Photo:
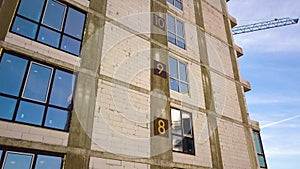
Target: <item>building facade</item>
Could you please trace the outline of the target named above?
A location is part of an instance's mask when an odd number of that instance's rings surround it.
[[[4,169],[44,169],[48,168],[55,169],[159,169],[180,168],[219,169],[248,169],[267,168],[266,162],[260,138],[258,123],[249,119],[244,93],[250,89],[249,83],[241,78],[238,65],[238,57],[242,56],[242,49],[234,44],[231,29],[237,22],[228,12],[225,0],[131,0],[127,1],[115,0],[1,0],[0,6],[0,167]]]

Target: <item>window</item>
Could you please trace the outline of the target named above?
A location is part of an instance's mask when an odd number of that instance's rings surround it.
[[[13,151],[10,149],[6,149],[4,150],[0,150],[0,161],[1,159],[4,161],[1,161],[0,166],[1,169],[33,169],[31,168],[40,169],[61,169],[63,164],[63,155],[53,155],[50,153],[52,155],[50,155],[46,153],[39,153],[33,152],[27,151],[29,152],[23,152]]]
[[[65,4],[55,0],[21,0],[11,30],[13,32],[20,35],[42,43],[50,46],[78,56],[80,52],[82,39],[85,20],[86,17],[85,14]]]
[[[168,2],[176,7],[181,10],[183,9],[182,0],[167,0],[167,2]]]
[[[167,15],[167,19],[168,31],[168,41],[184,49],[185,49],[184,29],[184,23],[178,20],[172,16],[171,17],[168,13]]]
[[[4,52],[0,58],[0,104],[1,110],[0,115],[0,119],[4,120],[35,125],[54,129],[68,131],[70,113],[72,106],[72,100],[75,77],[72,73],[61,69],[42,64],[33,60],[29,60],[6,52]]]
[[[177,92],[188,95],[189,91],[189,87],[188,82],[186,64],[172,57],[169,57],[169,67],[170,85],[170,89]]]
[[[253,131],[254,139],[255,147],[259,163],[260,167],[263,168],[267,168],[266,160],[265,157],[262,144],[260,134],[258,131]]]
[[[173,147],[173,151],[187,153],[185,154],[190,154],[194,155],[195,154],[194,143],[193,133],[192,126],[192,115],[189,113],[185,112],[172,108],[171,109],[172,129],[172,137]]]

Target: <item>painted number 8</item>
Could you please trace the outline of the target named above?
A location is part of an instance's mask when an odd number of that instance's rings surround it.
[[[158,130],[159,134],[163,134],[162,135],[166,133],[165,125],[166,125],[164,121],[162,120],[158,120]]]

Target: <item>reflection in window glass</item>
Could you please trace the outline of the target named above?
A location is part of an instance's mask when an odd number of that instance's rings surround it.
[[[183,129],[183,134],[186,135],[192,136],[192,128],[191,115],[186,113],[182,113],[182,117]]]
[[[261,139],[260,135],[258,131],[253,131],[253,137],[256,151],[258,159],[259,164],[261,168],[267,168],[267,166],[265,156],[262,145],[261,140]]]
[[[36,163],[36,165],[35,169],[59,169],[61,168],[62,158],[60,157],[51,156],[43,155],[38,155]]]
[[[12,28],[12,31],[29,38],[32,39],[34,39],[37,31],[37,25],[32,22],[29,21],[19,17],[16,17]]]
[[[183,151],[182,138],[182,137],[177,136],[173,135],[172,137],[173,141],[173,149],[174,151],[178,151],[182,152]]]
[[[39,65],[33,63],[31,66],[27,81],[25,89],[23,96],[27,98],[31,98],[31,99],[45,102],[47,96],[50,79],[51,77],[52,69]]]
[[[258,155],[258,158],[260,167],[265,168],[266,168],[266,165],[264,156],[260,155]]]
[[[192,119],[191,114],[175,109],[171,108],[172,130],[173,147],[173,151],[177,151],[189,154],[195,154],[194,145],[194,141],[192,129]]]
[[[55,74],[52,90],[50,98],[50,104],[67,108],[68,107],[71,105],[72,97],[74,82],[75,79],[73,74],[72,74],[58,70],[57,70]]]
[[[175,18],[169,15],[167,15],[167,21],[168,27],[168,31],[173,33],[177,32],[175,30]]]
[[[179,110],[173,109],[172,110],[171,114],[172,113],[171,117],[172,121],[172,133],[178,134],[181,135],[182,133],[181,118],[181,114]]]
[[[186,65],[180,62],[179,63],[180,76],[180,80],[185,81],[183,82],[187,82],[187,76],[186,69]]]
[[[59,45],[60,38],[60,34],[55,31],[53,31],[50,29],[44,28],[46,27],[41,27],[38,35],[38,39],[37,40],[41,42],[49,45],[54,47],[58,47]]]
[[[178,20],[172,16],[167,14],[167,18],[168,32],[168,41],[184,49],[185,49],[184,31],[184,23]]]
[[[7,152],[3,169],[30,169],[32,164],[33,159],[33,155],[27,154],[19,154],[11,152]]]
[[[67,18],[65,28],[65,33],[67,33],[67,34],[77,38],[79,39],[83,39],[82,38],[83,27],[78,25],[84,25],[85,19],[85,15],[82,13],[75,10],[71,8],[70,7],[68,11]]]
[[[16,100],[14,99],[9,98],[1,96],[0,97],[0,118],[10,120],[12,120],[13,115],[15,108],[16,104]]]
[[[170,89],[174,91],[179,92],[179,86],[178,81],[172,78],[170,78]]]
[[[26,68],[27,64],[27,62],[25,59],[19,58],[9,54],[5,53],[4,53],[1,59],[0,68],[0,82],[1,80],[0,87],[0,92],[2,93],[9,94],[14,96],[18,96]]]
[[[77,56],[80,54],[82,39],[84,27],[86,14],[79,11],[65,4],[55,0],[20,0],[20,5],[17,10],[13,25],[11,29],[12,32],[34,40],[53,47],[64,51]]]
[[[25,17],[33,20],[37,22],[41,19],[40,18],[42,11],[45,0],[22,0],[20,4],[19,11],[18,9],[18,14],[19,14]]]
[[[80,45],[81,45],[80,41],[74,39],[66,36],[63,36],[61,47],[61,49],[70,53],[77,55],[79,55],[80,49]]]
[[[57,2],[53,0],[48,0],[48,1],[45,12],[43,20],[43,24],[44,24],[53,28],[58,29],[56,30],[60,30],[62,29],[62,25],[65,13],[66,6]]]
[[[170,76],[176,78],[177,80],[178,76],[178,69],[177,60],[171,57],[169,57],[169,65],[170,69],[169,73],[170,71]]]
[[[2,152],[4,151],[0,150],[0,160],[2,156]]]
[[[254,138],[256,150],[257,153],[262,153],[262,150],[260,144],[260,140],[258,132],[254,132]]]
[[[45,122],[45,126],[52,128],[60,129],[62,130],[66,130],[67,128],[68,115],[68,111],[53,108],[49,108],[47,112],[46,120]]]
[[[53,128],[66,131],[69,125],[69,116],[72,109],[73,90],[74,86],[75,75],[58,68],[46,66],[36,62],[23,59],[15,55],[3,52],[1,57],[0,68],[0,119],[2,119],[36,125],[49,128]]]
[[[44,113],[44,106],[37,104],[22,101],[20,104],[17,115],[16,120],[17,121],[31,124],[40,125],[42,124],[42,121]]]
[[[175,2],[175,7],[177,7],[177,8],[182,10],[183,9],[182,0],[174,0]]]
[[[186,64],[183,63],[179,61],[172,57],[169,57],[169,64],[170,88],[172,90],[187,95],[189,94],[189,88],[187,80],[188,79],[187,77]]]

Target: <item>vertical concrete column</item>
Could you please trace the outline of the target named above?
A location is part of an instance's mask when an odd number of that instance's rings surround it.
[[[223,165],[222,161],[221,152],[217,122],[217,117],[216,113],[214,100],[213,95],[211,81],[211,77],[209,69],[207,68],[209,65],[207,46],[207,42],[206,41],[203,15],[202,8],[202,0],[194,0],[194,5],[196,20],[199,49],[200,61],[205,66],[201,66],[202,80],[204,92],[205,102],[205,107],[208,113],[207,116],[208,127],[210,139],[210,145],[212,158],[212,162],[213,168],[222,169],[223,169]]]
[[[172,144],[171,125],[170,104],[169,100],[170,94],[168,73],[168,51],[159,46],[155,42],[151,42],[150,63],[151,61],[151,81],[150,104],[151,123],[150,128],[151,132],[150,133],[151,140],[150,151],[151,158],[155,159],[158,163],[162,163],[164,161],[172,161]],[[160,4],[166,5],[166,0],[151,0],[151,38],[156,41],[163,45],[167,46],[168,43],[166,34],[167,30],[166,23],[166,13],[167,11],[165,7]],[[153,124],[156,122],[157,118],[161,118],[167,121],[165,133],[164,135],[157,135],[156,131],[158,130],[158,126]],[[151,169],[167,168],[169,167],[151,166]],[[156,22],[156,25],[154,20],[160,18],[163,22]],[[160,26],[159,28],[158,23]]]
[[[237,83],[236,84],[236,91],[237,89],[238,100],[241,112],[242,120],[245,125],[244,127],[245,137],[247,142],[248,152],[251,164],[251,168],[254,169],[258,168],[256,159],[256,155],[254,147],[252,133],[252,129],[249,123],[249,115],[247,111],[246,104],[244,97],[243,86]],[[222,9],[225,27],[226,34],[227,38],[227,41],[229,45],[230,56],[233,70],[234,76],[235,81],[241,82],[239,71],[237,57],[234,48],[233,49],[234,44],[233,39],[230,22],[230,18],[228,17],[228,13],[226,1],[224,0],[220,0],[222,5]]]
[[[100,69],[102,48],[103,42],[105,20],[106,8],[106,0],[90,0],[90,8],[96,12],[92,13],[88,13],[86,18],[85,31],[81,54],[80,56],[82,60],[80,64],[75,71],[78,72],[76,85],[74,97],[74,104],[73,108],[69,134],[69,138],[68,147],[74,147],[89,150],[91,149],[91,136],[92,132],[95,108],[97,90],[99,73]],[[89,166],[89,161],[90,157],[88,153],[81,153],[84,155],[80,155],[72,152],[68,152],[66,157],[65,168],[68,169],[87,169]],[[101,17],[95,15],[95,13],[99,13]]]
[[[14,14],[17,8],[17,7],[19,0],[1,0],[0,3],[0,16],[1,20],[0,27],[0,41],[4,41],[6,35],[9,30],[11,24],[14,17]]]

